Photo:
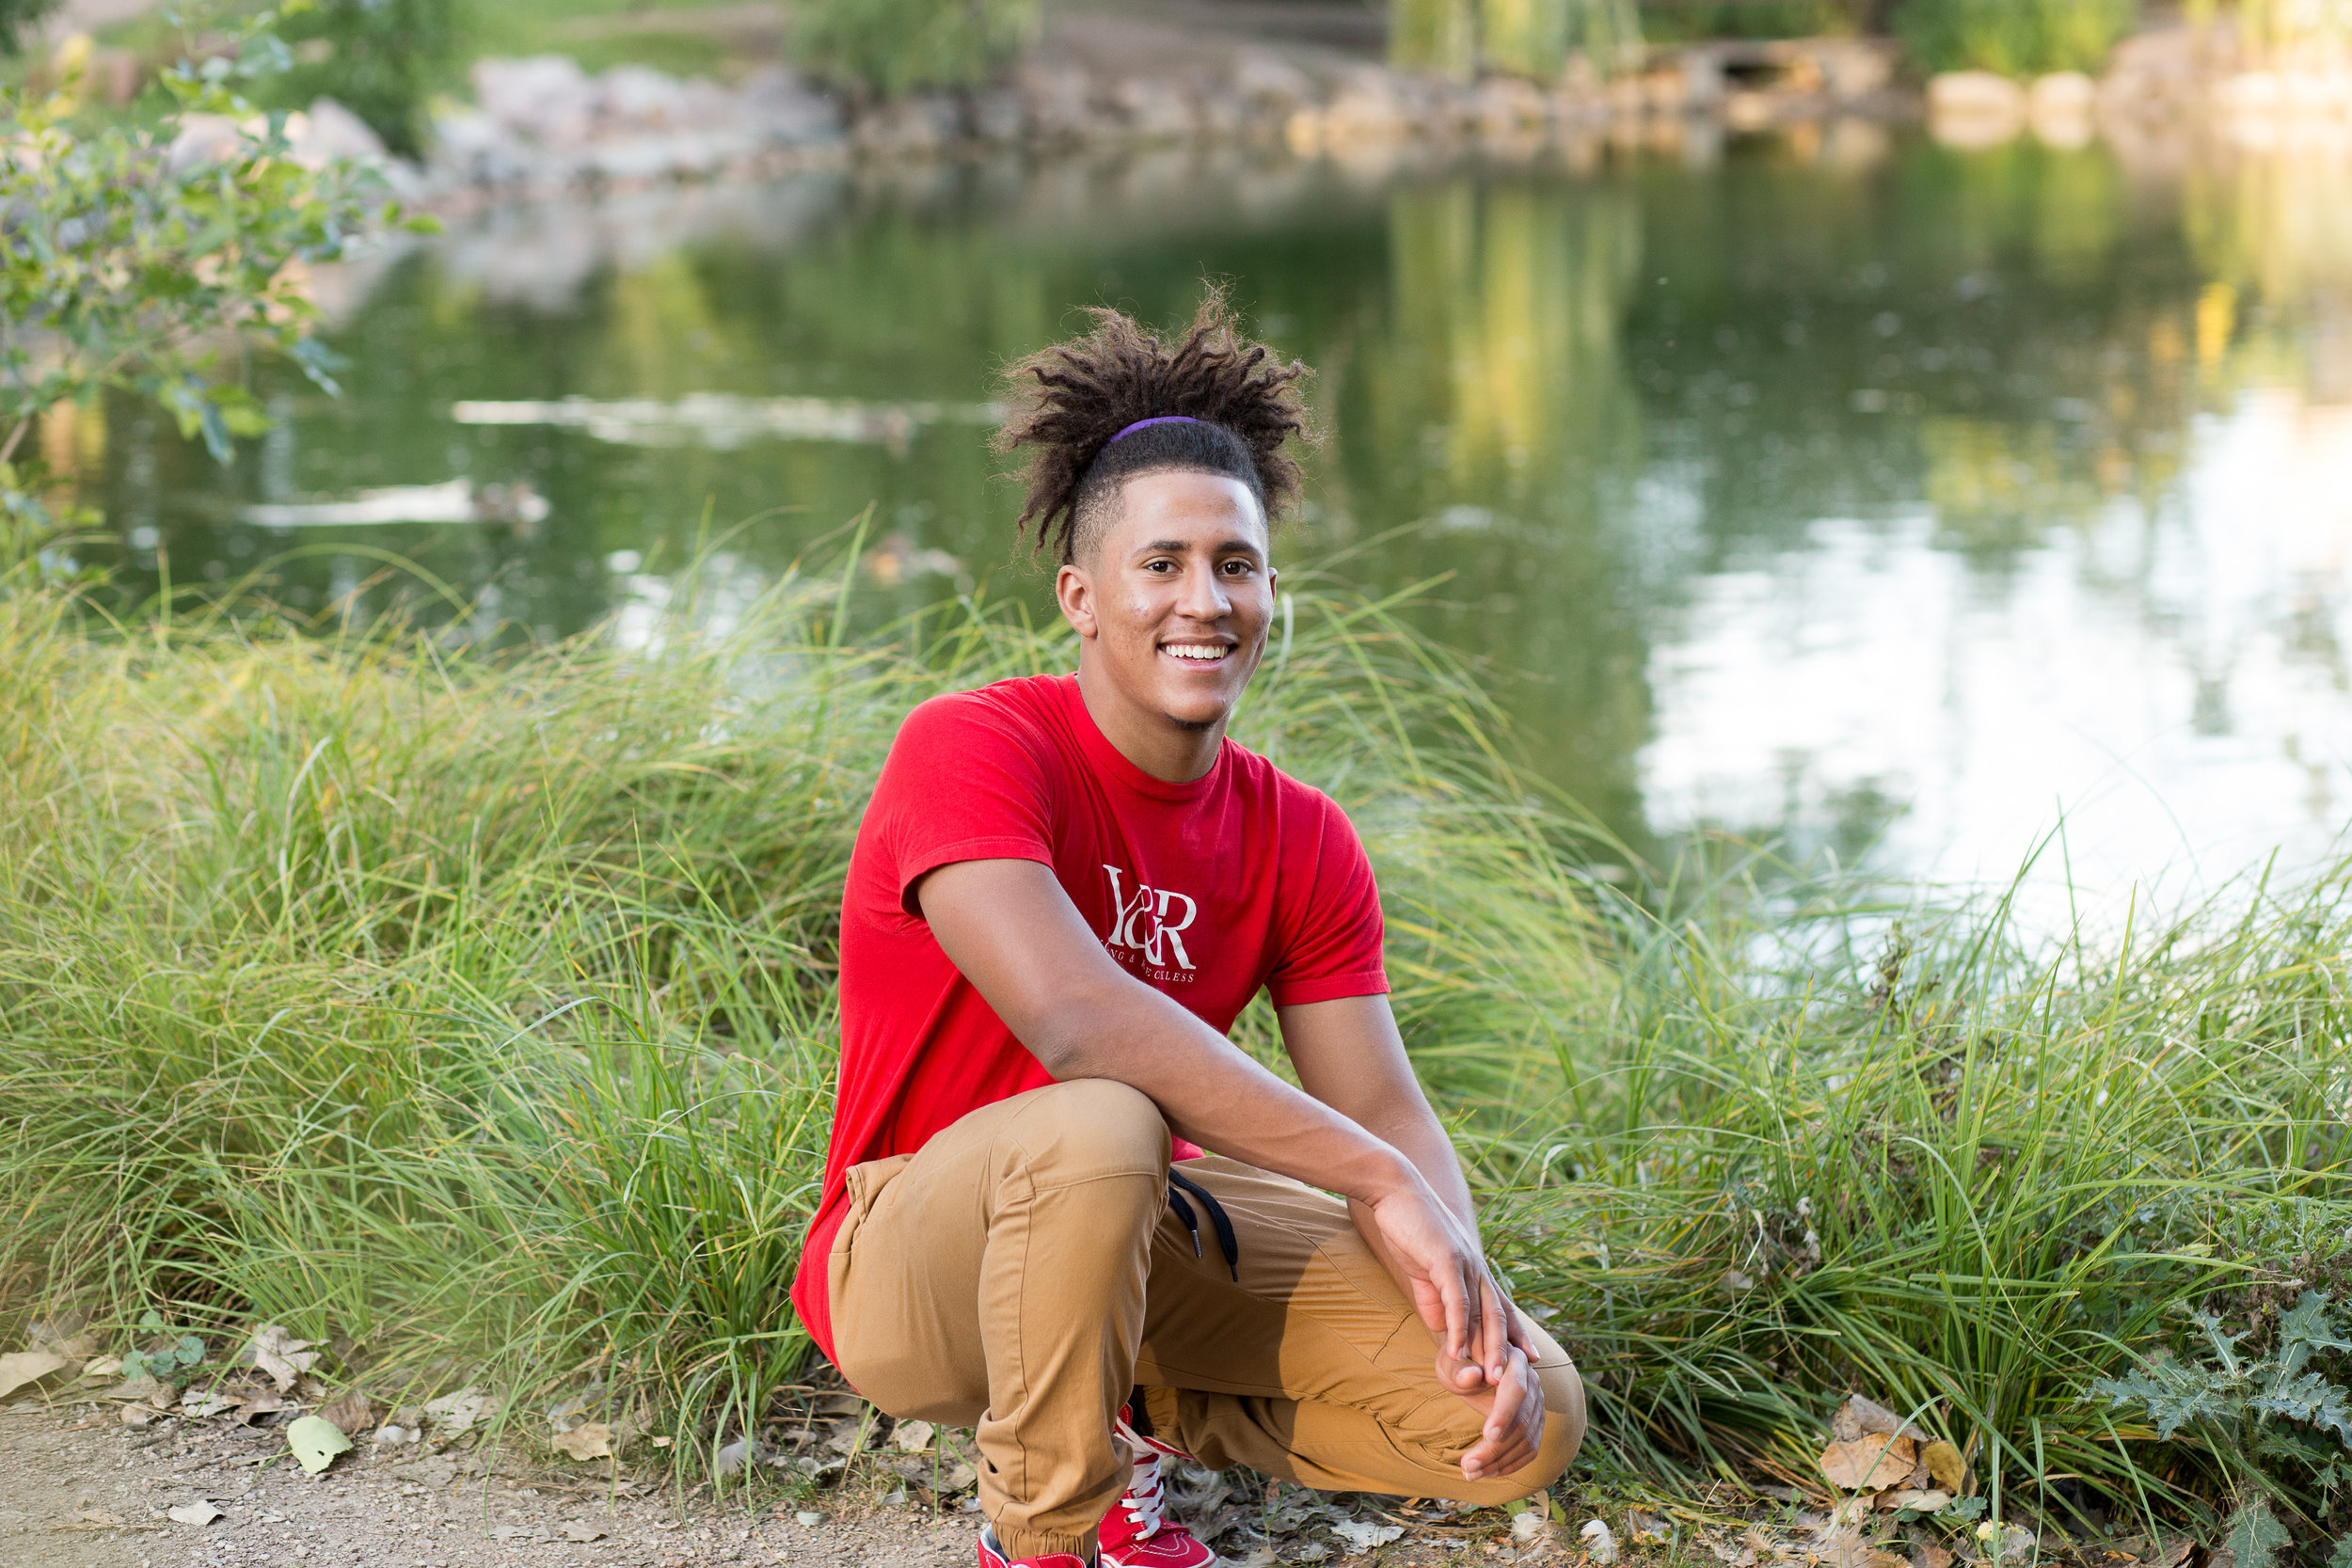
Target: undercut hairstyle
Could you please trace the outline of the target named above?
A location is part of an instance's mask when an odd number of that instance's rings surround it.
[[[1004,372],[1012,412],[994,441],[998,451],[1030,450],[1021,475],[1026,492],[1018,529],[1034,534],[1033,554],[1051,546],[1065,564],[1092,549],[1114,518],[1119,489],[1126,480],[1153,471],[1192,470],[1235,479],[1250,489],[1269,525],[1298,498],[1299,466],[1283,449],[1290,436],[1309,434],[1296,386],[1311,372],[1301,362],[1281,363],[1265,345],[1245,339],[1222,289],[1212,287],[1183,337],[1169,342],[1115,309],[1094,308],[1092,331],[1018,360]]]

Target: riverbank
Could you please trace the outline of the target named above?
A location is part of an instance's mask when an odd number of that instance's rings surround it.
[[[536,652],[180,614],[119,637],[50,591],[0,594],[0,765],[14,810],[0,836],[0,1087],[13,1117],[0,1158],[0,1342],[35,1352],[87,1333],[52,1370],[151,1347],[191,1351],[170,1380],[56,1392],[246,1442],[244,1420],[364,1396],[368,1440],[478,1449],[481,1425],[526,1465],[588,1495],[612,1484],[611,1452],[656,1484],[699,1485],[747,1435],[782,1503],[821,1510],[864,1427],[812,1429],[805,1344],[783,1299],[824,1140],[834,1022],[832,913],[860,804],[898,716],[926,693],[1063,663],[1059,638],[951,608],[885,634],[843,638],[837,583],[795,579],[763,594],[687,577],[667,613]],[[1575,820],[1498,761],[1477,682],[1364,605],[1304,598],[1241,727],[1250,743],[1342,800],[1382,876],[1401,1026],[1470,1163],[1496,1261],[1588,1373],[1596,1438],[1563,1504],[1806,1511],[1815,1551],[1969,1550],[1974,1522],[1994,1518],[2059,1555],[2113,1533],[2227,1512],[2224,1424],[2167,1440],[2091,1390],[2160,1349],[2200,1355],[2185,1302],[2271,1336],[2304,1288],[2338,1291],[2351,1212],[2339,1016],[2352,928],[2340,882],[2246,898],[2048,947],[2020,945],[2000,906],[1812,886],[1758,858],[1694,865],[1631,896],[1588,865]],[[1942,1503],[1866,1508],[1815,1462],[1838,1400],[1858,1386],[1970,1456]],[[1236,1557],[1275,1509],[1199,1484]],[[244,1352],[270,1323],[309,1343],[274,1390]],[[2297,1497],[2302,1461],[2267,1450],[2253,1462]],[[1236,1043],[1273,1057],[1268,1019],[1251,1012]],[[902,1488],[958,1494],[947,1460]],[[2315,1493],[2304,1530],[2342,1526]]]

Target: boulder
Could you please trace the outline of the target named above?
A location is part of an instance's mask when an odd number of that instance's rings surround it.
[[[570,145],[588,139],[599,106],[599,91],[573,59],[561,55],[543,55],[514,59],[487,59],[478,62],[471,72],[477,103],[484,114],[514,132],[546,145]]]
[[[2016,82],[1991,72],[1973,71],[1937,74],[1929,82],[1929,114],[1931,133],[1941,143],[1964,149],[1990,146],[2014,137],[2026,125],[2028,105],[2026,92]]]

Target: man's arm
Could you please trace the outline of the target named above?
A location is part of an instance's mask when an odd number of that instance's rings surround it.
[[[1386,996],[1369,995],[1277,1008],[1284,1044],[1306,1091],[1404,1154],[1474,1239],[1479,1235],[1475,1209],[1452,1140],[1435,1116],[1411,1068]],[[1469,1457],[1480,1463],[1480,1473],[1509,1474],[1533,1460],[1542,1433],[1543,1394],[1531,1366],[1534,1352],[1515,1308],[1505,1301],[1501,1306],[1513,1353],[1504,1385],[1488,1394],[1485,1379],[1441,1357],[1438,1375],[1486,1415],[1486,1439]],[[1358,1212],[1358,1227],[1377,1253],[1383,1243]]]
[[[1176,1132],[1232,1157],[1339,1193],[1357,1206],[1359,1227],[1375,1243],[1448,1355],[1464,1366],[1461,1388],[1482,1381],[1502,1388],[1512,1380],[1511,1322],[1486,1267],[1474,1230],[1432,1188],[1412,1160],[1334,1108],[1285,1084],[1171,999],[1125,973],[1103,948],[1048,867],[1026,860],[958,862],[930,872],[917,887],[916,899],[945,954],[1056,1080],[1094,1077],[1126,1083],[1152,1100]]]

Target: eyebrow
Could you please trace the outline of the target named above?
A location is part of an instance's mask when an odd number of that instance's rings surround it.
[[[1150,542],[1140,546],[1137,553],[1185,553],[1189,548],[1188,542],[1171,539]],[[1263,555],[1262,549],[1255,544],[1242,538],[1231,538],[1210,547],[1216,552],[1242,551],[1254,555]]]

